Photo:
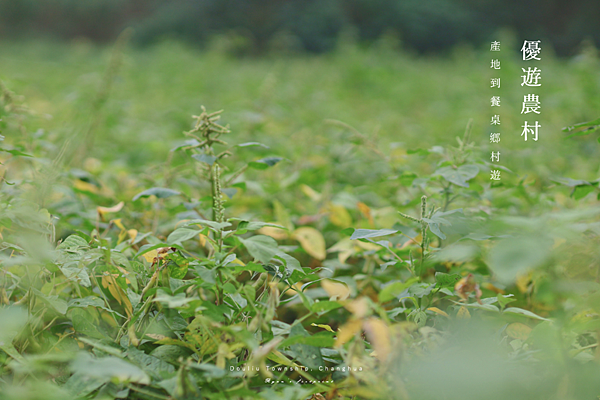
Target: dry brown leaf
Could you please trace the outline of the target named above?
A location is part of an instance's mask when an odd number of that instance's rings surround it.
[[[482,305],[481,300],[482,293],[479,287],[474,278],[473,274],[469,273],[469,274],[458,281],[455,286],[455,289],[460,297],[464,300],[467,300],[471,292],[475,292],[477,302]]]

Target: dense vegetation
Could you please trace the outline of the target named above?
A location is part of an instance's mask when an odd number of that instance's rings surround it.
[[[505,54],[502,66],[502,181],[490,181],[489,52],[457,47],[448,58],[418,58],[398,52],[392,39],[383,39],[366,49],[344,41],[329,55],[234,60],[229,39],[218,40],[207,52],[199,53],[172,42],[139,51],[126,49],[124,35],[111,52],[80,41],[69,46],[47,43],[0,44],[2,176],[0,207],[0,392],[5,399],[222,399],[254,398],[275,399],[594,399],[600,394],[599,372],[600,292],[598,143],[592,137],[599,121],[564,132],[562,127],[597,118],[600,107],[597,51],[591,47],[569,61],[544,53],[540,141],[524,143],[520,137],[520,60]],[[501,39],[506,48],[517,48],[509,35]]]
[[[196,46],[204,46],[217,35],[229,34],[237,39],[239,52],[246,54],[262,53],[271,48],[295,51],[322,52],[332,50],[343,31],[353,31],[360,40],[369,42],[391,33],[400,37],[406,48],[423,52],[437,52],[450,49],[458,44],[479,45],[493,39],[491,35],[503,28],[511,29],[521,37],[541,39],[548,45],[552,45],[558,54],[571,56],[577,53],[582,40],[591,40],[600,46],[600,32],[597,28],[597,20],[600,15],[600,3],[589,0],[320,0],[36,0],[0,0],[0,39],[28,36],[69,39],[84,38],[98,42],[111,42],[126,26],[137,29],[134,41],[138,44],[154,43],[166,37],[184,40]]]

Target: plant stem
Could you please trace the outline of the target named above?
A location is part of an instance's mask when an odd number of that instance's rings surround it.
[[[426,240],[427,222],[423,220],[426,218],[427,200],[427,196],[423,195],[421,199],[421,238],[422,236],[421,245],[421,262],[419,274],[423,273],[423,268],[425,253],[426,244]]]

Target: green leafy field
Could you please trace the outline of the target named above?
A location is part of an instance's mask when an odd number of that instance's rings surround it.
[[[385,38],[367,49],[348,42],[326,55],[275,54],[261,58],[234,58],[228,40],[216,41],[208,52],[198,52],[171,41],[144,50],[128,48],[124,35],[113,48],[97,48],[85,42],[65,44],[35,42],[0,43],[2,161],[0,307],[0,394],[2,399],[308,399],[596,399],[599,395],[600,274],[597,121],[565,133],[562,128],[600,116],[600,63],[595,49],[585,47],[575,59],[556,59],[547,48],[539,65],[543,72],[542,87],[535,89],[542,102],[540,141],[523,142],[520,109],[525,90],[520,84],[522,63],[510,36],[503,37],[502,71],[490,70],[488,49],[458,48],[443,58],[421,58],[398,50],[394,42]],[[490,146],[490,97],[499,93],[502,98],[500,147]],[[501,150],[502,181],[490,181],[491,149]],[[489,89],[491,76],[503,79],[498,93]]]

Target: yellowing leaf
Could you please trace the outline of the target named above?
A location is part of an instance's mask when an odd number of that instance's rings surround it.
[[[361,331],[362,321],[357,319],[352,319],[345,324],[341,327],[339,329],[334,347],[340,347],[354,337],[357,333]]]
[[[121,327],[115,321],[115,320],[113,316],[109,313],[105,311],[102,311],[100,314],[101,317],[104,322],[115,328]],[[94,313],[92,313],[92,314],[95,320],[96,319]]]
[[[353,242],[361,242],[359,241],[353,241],[348,238],[344,238],[333,246],[327,250],[330,252],[338,252],[338,258],[341,263],[345,263],[348,258],[356,252],[355,246]]]
[[[302,291],[302,283],[300,282],[298,282],[284,292],[289,296],[293,296],[299,294],[297,293]]]
[[[522,323],[512,323],[506,328],[506,332],[509,337],[523,341],[527,340],[532,330],[532,328]]]
[[[310,255],[315,258],[319,260],[324,260],[326,257],[326,248],[325,241],[322,235],[319,231],[314,228],[310,227],[300,227],[293,232],[293,238],[299,241],[303,249]]]
[[[375,250],[379,250],[381,247],[375,243],[363,242],[359,240],[354,240],[353,242],[355,243],[357,247],[363,250],[371,251]]]
[[[227,343],[220,343],[218,347],[216,366],[222,369],[225,369],[226,363],[226,359],[230,359],[235,358],[235,354],[231,352],[230,348]]]
[[[352,225],[352,218],[348,211],[343,206],[330,203],[327,208],[329,215],[329,219],[331,223],[339,227],[345,228]]]
[[[232,262],[231,260],[231,264],[236,264],[241,266],[245,266],[246,264],[244,262],[237,258],[235,258]]]
[[[124,204],[123,200],[116,205],[111,207],[105,207],[99,206],[97,207],[97,211],[101,218],[103,218],[106,213],[114,213],[119,211],[123,208]]]
[[[176,228],[180,227],[178,226],[186,222],[190,221],[190,219],[181,219],[183,220],[179,220],[175,225],[175,229]],[[202,227],[199,223],[197,226],[201,229],[202,229]]]
[[[532,273],[530,272],[526,272],[528,273],[518,274],[516,280],[516,285],[519,290],[523,293],[527,292],[529,288],[532,278]]]
[[[117,269],[123,273],[123,277],[125,278],[127,284],[129,284],[131,283],[128,277],[128,275],[131,273],[125,269],[119,266],[116,266]]]
[[[116,219],[112,220],[112,224],[113,222],[118,228],[122,230],[126,230],[126,229],[122,223],[120,218],[118,219]]]
[[[315,202],[316,202],[320,201],[322,196],[317,192],[306,184],[301,184],[300,187],[301,191],[308,197]]]
[[[567,242],[567,240],[563,238],[555,238],[554,241],[552,248],[555,249],[559,247],[563,244]]]
[[[268,354],[267,354],[266,358],[277,363],[277,364],[281,364],[287,366],[296,366],[299,364],[296,364],[289,360],[284,354],[277,350],[273,350]]]
[[[431,311],[439,315],[446,316],[444,317],[449,317],[449,315],[447,313],[436,307],[429,307],[431,308],[427,308],[427,310]]]
[[[137,236],[138,232],[136,229],[130,229],[126,231],[129,236],[131,241],[132,244]]]
[[[118,284],[115,279],[116,273],[115,275],[105,272],[103,276],[101,281],[103,287],[108,289],[111,294],[115,299],[118,303],[123,305],[128,316],[131,317],[132,315],[132,306],[130,301],[122,288]]]
[[[328,294],[332,300],[346,300],[350,295],[350,289],[345,284],[331,281],[326,279],[321,281],[321,285]]]
[[[266,226],[257,230],[257,233],[264,235],[269,236],[276,240],[283,240],[288,238],[289,236],[288,232],[283,229],[274,227]]]
[[[207,237],[205,235],[201,234],[199,234],[199,241],[201,246],[204,247],[206,246],[207,241]]]
[[[363,328],[368,338],[373,346],[379,360],[383,363],[388,358],[391,350],[390,332],[388,327],[382,320],[375,318],[369,318],[363,322]]]
[[[357,206],[363,217],[367,219],[371,225],[374,225],[374,222],[370,207],[366,205],[366,204],[362,202],[357,202]]]
[[[324,329],[330,332],[335,333],[331,327],[329,325],[321,324],[312,323],[311,325],[317,327]]]
[[[161,334],[146,334],[146,336],[158,341],[164,339],[169,339],[169,337]]]
[[[499,294],[504,294],[507,292],[504,290],[499,288],[488,282],[489,283],[485,283],[481,286],[488,290],[492,291]]]
[[[74,181],[74,186],[77,190],[90,192],[93,193],[98,193],[98,188],[94,185],[88,182],[86,182],[78,179]]]
[[[142,255],[146,261],[152,263],[154,260],[158,255],[158,250],[156,249],[154,249]]]
[[[354,300],[349,303],[345,305],[345,308],[352,312],[356,318],[362,318],[366,316],[369,311],[369,306],[366,297],[361,297],[361,298]]]
[[[274,213],[277,220],[278,224],[283,226],[289,231],[294,231],[294,225],[291,220],[290,216],[288,212],[285,208],[282,203],[275,199],[273,202]]]
[[[463,306],[461,306],[457,314],[457,318],[460,319],[467,319],[471,317],[471,316],[467,308]]]

